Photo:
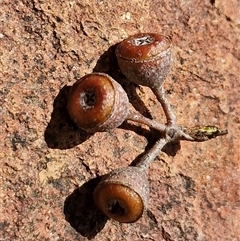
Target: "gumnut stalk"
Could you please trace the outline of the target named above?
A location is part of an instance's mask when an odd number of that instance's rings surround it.
[[[68,100],[68,111],[71,118],[79,128],[86,130],[88,132],[93,133],[99,131],[106,131],[118,127],[126,120],[131,120],[152,127],[164,133],[166,126],[155,121],[145,117],[138,112],[129,109],[129,101],[126,93],[120,84],[116,82],[113,78],[106,74],[102,73],[93,73],[84,76],[73,85],[70,90]]]
[[[150,87],[154,93],[161,104],[165,113],[167,120],[167,125],[176,125],[176,118],[171,109],[170,105],[165,97],[164,90],[162,86],[164,81],[169,74],[171,70],[173,59],[172,48],[172,44],[171,39],[163,35],[154,33],[139,33],[128,38],[124,40],[117,46],[116,50],[116,54],[118,61],[119,66],[123,74],[131,81],[137,84]]]
[[[143,155],[136,166],[131,166],[118,169],[114,170],[108,174],[106,174],[95,189],[93,194],[95,203],[102,212],[107,216],[119,222],[127,223],[131,223],[136,221],[142,216],[143,212],[147,209],[149,200],[149,184],[147,176],[148,169],[151,163],[159,153],[163,146],[167,143],[166,139],[161,139],[144,155]]]

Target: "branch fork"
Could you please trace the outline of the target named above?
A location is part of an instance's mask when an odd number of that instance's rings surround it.
[[[162,86],[152,89],[157,98],[161,105],[165,114],[167,122],[166,124],[162,124],[154,120],[148,118],[135,111],[129,111],[128,115],[126,119],[129,120],[144,124],[162,133],[163,135],[155,144],[139,161],[136,166],[140,167],[146,170],[148,169],[150,165],[154,160],[159,153],[166,144],[174,141],[178,141],[182,140],[196,142],[201,142],[205,141],[224,135],[228,134],[228,129],[222,129],[222,130],[215,126],[209,125],[198,126],[190,127],[179,126],[176,121],[176,117],[172,110],[170,105],[165,95],[165,92]]]

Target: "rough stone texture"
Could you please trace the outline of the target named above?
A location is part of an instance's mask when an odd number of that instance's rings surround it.
[[[224,1],[200,0],[187,1],[129,0],[119,1],[107,0],[72,0],[58,1],[22,0],[18,1],[0,0],[0,119],[1,123],[0,164],[0,240],[7,240],[140,240],[208,240],[235,241],[240,240],[240,138],[240,39],[240,13],[239,0]],[[140,220],[133,224],[122,224],[109,220],[96,209],[92,199],[92,192],[99,180],[99,176],[119,167],[128,165],[157,139],[158,134],[133,123],[124,123],[121,127],[110,132],[88,135],[74,126],[66,113],[66,97],[70,86],[81,76],[94,70],[108,73],[121,83],[126,90],[134,107],[147,116],[155,118],[161,122],[165,121],[159,103],[148,88],[136,86],[128,82],[118,70],[113,52],[115,44],[132,34],[145,31],[159,32],[172,37],[175,55],[174,68],[165,84],[168,98],[178,118],[178,122],[185,125],[210,124],[229,129],[229,134],[204,143],[181,142],[181,148],[171,145],[165,150],[169,155],[161,153],[150,168],[149,177],[151,191],[149,209]]]

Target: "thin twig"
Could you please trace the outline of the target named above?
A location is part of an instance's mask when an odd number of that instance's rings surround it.
[[[161,132],[166,132],[166,127],[167,129],[166,125],[162,124],[161,124],[158,122],[154,120],[148,118],[142,115],[138,112],[130,110],[128,115],[126,119],[129,120],[134,121],[139,123],[144,124]]]
[[[200,141],[205,141],[209,140],[218,136],[225,135],[228,133],[228,129],[220,130],[214,126],[201,126],[203,127],[196,126],[198,127],[191,128],[179,127],[179,129],[172,128],[167,130],[166,135],[164,138],[160,138],[151,149],[142,156],[136,165],[136,166],[141,168],[146,171],[147,171],[152,162],[154,161],[156,157],[162,149],[167,143],[172,142],[178,140]]]
[[[147,170],[152,162],[153,162],[156,157],[162,149],[170,140],[168,140],[165,138],[160,138],[151,149],[142,156],[136,165],[136,166],[141,168],[145,170]]]
[[[172,126],[176,125],[176,117],[172,110],[172,109],[169,102],[168,101],[165,95],[165,92],[163,86],[159,86],[158,88],[152,88],[153,93],[155,94],[158,100],[162,106],[163,109],[166,116],[167,121],[167,125],[171,125]]]

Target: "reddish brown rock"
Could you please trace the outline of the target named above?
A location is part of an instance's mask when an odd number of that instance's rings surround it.
[[[1,123],[0,164],[0,239],[5,240],[147,240],[222,240],[238,240],[240,236],[240,178],[240,96],[240,58],[239,1],[233,1],[132,1],[128,0],[122,1],[55,1],[23,0],[19,1],[1,0],[0,7],[0,119]],[[229,134],[203,143],[181,142],[181,150],[178,145],[168,147],[168,155],[161,152],[149,171],[150,191],[149,209],[140,220],[132,224],[122,224],[109,220],[98,211],[93,203],[92,192],[99,181],[96,177],[112,170],[129,164],[158,138],[157,133],[129,122],[112,131],[90,135],[76,128],[68,116],[66,109],[66,100],[69,88],[80,77],[93,71],[106,72],[120,82],[126,90],[133,106],[146,116],[151,116],[164,124],[165,119],[159,103],[147,87],[137,87],[126,80],[118,69],[113,46],[131,34],[146,32],[158,32],[171,37],[174,45],[174,68],[165,83],[167,96],[181,125],[192,126],[199,124],[214,125],[229,129]],[[171,155],[178,150],[175,156]]]

